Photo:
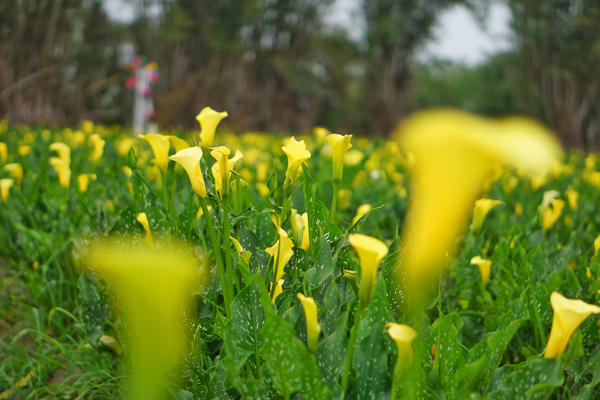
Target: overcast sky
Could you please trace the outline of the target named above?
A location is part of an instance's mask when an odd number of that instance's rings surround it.
[[[487,56],[510,48],[508,37],[510,32],[509,25],[511,16],[508,7],[499,1],[490,8],[489,17],[484,30],[478,25],[468,10],[463,6],[456,6],[446,11],[442,14],[434,31],[435,38],[420,52],[418,59],[423,60],[433,57],[447,58],[456,61],[461,61],[473,66],[485,60]],[[325,16],[326,22],[333,26],[340,26],[347,30],[353,39],[360,40],[364,32],[364,19],[361,14],[361,0],[336,0]],[[134,16],[134,10],[129,0],[105,0],[105,9],[111,19],[122,22],[130,21]]]

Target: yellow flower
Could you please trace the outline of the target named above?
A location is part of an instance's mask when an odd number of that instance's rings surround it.
[[[578,209],[578,202],[579,194],[578,192],[574,190],[572,186],[569,186],[567,191],[565,192],[567,197],[567,199],[569,206],[573,211],[577,211]]]
[[[565,201],[561,199],[556,199],[561,194],[557,191],[553,190],[544,193],[543,202],[538,208],[539,213],[540,212],[542,228],[545,231],[552,227],[561,215],[563,209],[565,205]]]
[[[558,292],[553,292],[550,297],[550,300],[553,311],[553,322],[544,357],[549,359],[554,358],[559,358],[565,350],[570,339],[575,331],[590,315],[600,313],[600,307],[588,304],[580,300],[567,299]]]
[[[274,281],[279,281],[284,274],[284,268],[293,255],[293,250],[294,245],[292,241],[284,230],[278,227],[279,238],[275,245],[264,250],[274,259],[273,266],[275,277]]]
[[[357,149],[353,149],[355,150],[349,150],[346,154],[346,156],[344,160],[344,165],[349,167],[358,165],[362,160],[364,157],[364,153]]]
[[[364,204],[358,207],[356,216],[353,218],[352,223],[353,225],[357,223],[359,219],[363,217],[366,214],[373,208],[370,204]]]
[[[261,182],[256,183],[256,187],[258,191],[260,196],[262,197],[266,196],[270,194],[270,190],[269,190],[268,186]]]
[[[406,272],[406,283],[414,299],[422,300],[434,280],[438,278],[446,259],[446,254],[452,249],[456,236],[467,221],[471,205],[480,195],[481,186],[485,178],[492,173],[494,165],[503,163],[518,167],[524,172],[535,173],[549,169],[553,161],[561,158],[562,152],[560,145],[547,129],[532,120],[514,117],[496,121],[490,120],[457,110],[443,109],[422,112],[406,119],[399,129],[401,146],[405,152],[410,152],[414,158],[414,164],[411,170],[411,179],[413,183],[412,198],[409,206],[407,223],[403,233],[403,242],[408,246],[403,256],[402,265]]]
[[[301,248],[303,238],[304,222],[302,216],[298,214],[296,209],[291,209],[291,215],[289,219],[292,232],[292,236],[293,240],[296,244],[300,244]]]
[[[125,248],[112,243],[101,243],[92,250],[98,255],[94,257],[92,268],[105,278],[113,287],[127,318],[127,325],[132,345],[132,369],[134,376],[128,398],[134,399],[157,400],[163,398],[164,382],[179,356],[185,352],[186,342],[184,328],[184,315],[190,305],[194,288],[199,281],[195,262],[188,249],[173,251],[132,250],[133,244]]]
[[[205,107],[198,115],[196,118],[201,126],[201,131],[200,136],[202,144],[209,147],[212,146],[217,125],[219,124],[222,119],[228,116],[228,112],[217,112],[209,107]]]
[[[18,154],[23,157],[24,157],[32,151],[32,150],[31,146],[26,145],[22,145],[18,147]]]
[[[262,182],[265,182],[267,179],[267,175],[269,166],[270,165],[264,162],[259,162],[257,165],[257,179]]]
[[[58,174],[59,178],[59,182],[62,187],[67,188],[70,186],[70,179],[71,175],[70,164],[71,159],[70,155],[71,153],[70,149],[66,144],[59,142],[50,145],[49,147],[51,151],[56,151],[60,157],[50,157],[49,162],[53,167]]]
[[[378,268],[380,263],[388,253],[388,247],[381,241],[372,237],[361,234],[353,234],[348,237],[348,240],[357,253],[360,261],[360,277],[359,298],[361,303],[361,307],[366,307],[370,300],[374,287]]]
[[[3,201],[6,202],[9,196],[9,192],[14,183],[14,180],[9,178],[3,178],[5,179],[0,179],[0,194]]]
[[[2,163],[6,163],[8,154],[7,146],[6,143],[2,142],[0,142],[0,160]]]
[[[281,294],[283,289],[282,288],[284,281],[284,279],[280,279],[277,284],[277,285],[274,290],[273,294],[272,303],[275,304],[276,298]],[[271,284],[272,286],[272,283]]]
[[[480,229],[485,218],[489,211],[498,205],[502,203],[502,202],[498,200],[484,199],[480,199],[475,201],[475,206],[473,212],[473,220],[470,226],[470,231],[476,232]]]
[[[23,177],[23,169],[21,165],[17,163],[11,163],[4,166],[4,170],[10,173],[12,177],[16,180],[18,186],[20,184]]]
[[[302,242],[302,243],[300,247],[306,251],[309,248],[310,244],[309,233],[308,214],[303,212],[302,217],[304,225],[303,231]]]
[[[332,149],[333,175],[333,182],[336,183],[341,182],[342,177],[343,173],[344,161],[346,153],[352,146],[350,142],[352,138],[352,135],[346,135],[332,134],[326,137]]]
[[[166,137],[168,137],[171,143],[175,148],[176,153],[180,152],[182,150],[186,149],[190,147],[188,143],[184,140],[176,136],[170,135]]]
[[[486,286],[489,281],[490,277],[491,267],[491,260],[484,259],[479,256],[471,258],[470,265],[478,265],[481,275],[482,283],[484,287]]]
[[[92,154],[90,158],[94,166],[98,164],[103,154],[104,148],[106,142],[97,134],[92,134],[89,138],[89,142],[92,144],[93,148]]]
[[[90,174],[85,173],[77,176],[78,185],[79,187],[79,191],[83,193],[87,191],[88,185],[90,178]]]
[[[116,149],[118,154],[122,157],[123,157],[127,156],[131,148],[135,142],[135,139],[131,137],[123,137],[117,142]]]
[[[281,148],[287,156],[288,162],[288,166],[286,172],[286,179],[284,185],[285,196],[288,197],[292,195],[299,169],[303,163],[311,157],[311,153],[306,148],[304,140],[297,142],[293,136],[285,143],[287,144]]]
[[[188,175],[194,192],[201,198],[206,198],[206,188],[200,166],[200,160],[202,159],[203,151],[197,146],[185,148],[179,151],[174,155],[168,158],[183,166]]]
[[[325,141],[327,136],[331,134],[331,132],[327,129],[323,127],[314,127],[313,132],[315,137],[315,141],[316,147],[322,147]]]
[[[211,167],[215,181],[215,187],[217,192],[222,198],[228,196],[229,190],[230,173],[239,159],[243,158],[243,154],[238,150],[233,158],[229,159],[228,158],[230,151],[226,146],[220,146],[213,149],[210,154],[218,161]]]
[[[523,211],[523,208],[520,202],[516,202],[515,204],[515,208],[514,212],[517,217],[521,216]]]
[[[417,333],[411,326],[391,322],[385,325],[388,335],[393,339],[396,344],[398,352],[398,356],[394,372],[394,378],[397,383],[405,371],[412,365],[413,356],[412,343],[417,338]]]
[[[155,164],[164,172],[167,170],[169,158],[168,157],[170,147],[169,138],[165,136],[158,134],[149,134],[147,135],[141,135],[138,137],[145,140],[149,143],[152,148],[154,154],[155,160]]]
[[[142,224],[146,232],[146,233],[145,241],[152,250],[154,248],[154,244],[152,235],[147,217],[146,213],[142,212],[137,215],[137,221],[141,224]]]
[[[306,323],[307,331],[307,340],[308,346],[311,352],[315,353],[317,348],[319,337],[321,332],[321,328],[318,322],[318,311],[317,306],[313,298],[304,296],[302,293],[298,293],[297,298],[301,301],[305,314]]]
[[[598,236],[594,241],[594,253],[592,259],[593,262],[595,260],[600,249],[600,236]]]

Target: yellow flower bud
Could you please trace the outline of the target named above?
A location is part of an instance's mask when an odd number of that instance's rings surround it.
[[[14,180],[9,178],[3,178],[5,179],[0,179],[0,194],[3,201],[5,202],[8,200],[10,188],[14,185]]]
[[[360,276],[359,297],[362,307],[365,307],[370,301],[372,293],[374,289],[377,272],[380,263],[388,253],[388,247],[381,241],[375,238],[361,234],[353,234],[348,237],[348,240],[357,253],[360,261]]]
[[[284,185],[285,196],[288,197],[292,195],[299,169],[303,163],[311,157],[311,153],[306,148],[304,140],[297,142],[293,136],[285,143],[287,144],[281,148],[287,156],[288,162],[288,166],[286,172],[286,179]]]
[[[498,205],[502,203],[502,202],[498,200],[484,199],[480,199],[475,201],[475,206],[473,212],[473,220],[470,226],[470,231],[476,232],[480,229],[485,218],[489,211]]]
[[[332,134],[327,137],[327,141],[328,141],[332,149],[333,175],[333,182],[336,183],[341,181],[343,173],[344,161],[346,153],[352,146],[350,142],[352,138],[352,135],[346,135]]]
[[[486,286],[489,281],[490,277],[491,267],[491,260],[484,259],[479,256],[471,258],[470,265],[478,265],[481,275],[482,283],[484,287]]]
[[[145,241],[152,250],[154,248],[153,237],[150,228],[146,213],[142,212],[137,215],[137,221],[141,224],[142,224],[146,232],[146,233]]]
[[[307,331],[307,340],[308,346],[311,352],[315,353],[317,348],[319,337],[321,332],[321,328],[318,322],[318,309],[316,304],[313,298],[304,296],[302,293],[298,293],[297,298],[301,301],[305,314],[306,323]]]
[[[412,343],[417,338],[417,333],[411,326],[391,322],[385,325],[388,335],[393,339],[396,344],[398,352],[398,356],[394,372],[394,378],[397,383],[407,369],[412,365],[413,356]]]
[[[200,160],[202,159],[203,151],[197,146],[185,148],[179,151],[174,155],[169,158],[182,166],[188,174],[193,190],[199,197],[206,198],[206,187],[200,166]]]
[[[200,136],[202,144],[209,147],[212,146],[217,125],[219,124],[222,119],[228,116],[228,112],[217,112],[209,107],[205,107],[198,115],[196,118],[201,126],[201,131]]]
[[[168,157],[170,147],[169,138],[165,136],[158,134],[149,134],[147,135],[139,135],[140,138],[145,140],[149,143],[152,148],[154,154],[155,160],[155,164],[164,172],[167,170],[169,158]]]
[[[575,331],[590,315],[600,313],[600,307],[588,304],[580,300],[567,299],[558,292],[553,292],[550,297],[550,301],[553,311],[553,322],[544,357],[549,359],[554,358],[559,358],[566,348],[570,339]]]

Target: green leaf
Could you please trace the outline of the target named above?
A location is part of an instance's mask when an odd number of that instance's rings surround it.
[[[345,362],[348,344],[348,340],[346,336],[348,315],[350,310],[346,310],[346,312],[340,316],[336,322],[336,328],[332,333],[319,343],[316,354],[317,363],[321,371],[321,375],[333,393],[334,398],[340,398],[342,394],[342,389],[339,383],[339,378],[342,374]]]
[[[327,278],[333,274],[333,261],[331,249],[329,244],[325,239],[321,230],[319,228],[320,238],[315,254],[314,266],[305,272],[305,280],[308,284],[308,288],[311,290],[321,287]]]

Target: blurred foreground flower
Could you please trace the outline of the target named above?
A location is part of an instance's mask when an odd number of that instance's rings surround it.
[[[402,241],[407,245],[402,262],[402,267],[406,272],[406,284],[415,302],[423,301],[444,267],[447,253],[452,249],[455,239],[467,221],[471,206],[480,194],[483,181],[497,164],[502,163],[518,168],[524,172],[535,174],[549,169],[554,162],[562,157],[562,150],[558,142],[545,127],[532,120],[521,118],[509,118],[501,120],[490,120],[457,110],[446,109],[422,112],[406,119],[399,129],[399,140],[403,149],[414,156],[414,165],[411,171],[411,178],[414,188]]]
[[[228,116],[228,112],[217,112],[209,107],[205,107],[198,115],[196,118],[201,126],[201,131],[200,135],[201,143],[208,147],[212,146],[217,125],[219,124],[222,119]]]
[[[553,292],[550,297],[550,300],[553,311],[553,319],[552,326],[546,349],[544,355],[545,358],[559,358],[566,348],[570,339],[577,328],[591,315],[600,313],[600,307],[588,304],[580,300],[574,300],[566,298],[557,292]]]
[[[101,242],[92,247],[92,254],[98,254],[92,261],[94,270],[101,274],[113,287],[123,309],[132,343],[132,363],[133,377],[129,398],[133,400],[145,400],[162,399],[163,381],[186,345],[183,331],[184,311],[190,303],[192,291],[198,282],[198,277],[193,257],[183,249],[179,251],[164,251],[136,250],[133,244],[123,247],[111,242]]]

